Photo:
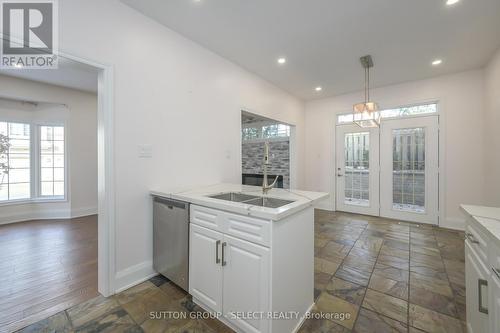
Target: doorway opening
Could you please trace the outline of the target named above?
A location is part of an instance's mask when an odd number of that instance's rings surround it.
[[[417,115],[396,114],[392,109],[381,122],[380,127],[372,128],[362,128],[342,120],[346,116],[339,116],[339,124],[336,129],[336,210],[348,212],[437,225],[439,221],[439,122],[438,115]],[[437,105],[432,108],[425,109],[437,111]]]
[[[0,124],[0,132],[6,139],[6,148],[1,159],[6,162],[6,168],[0,174],[2,181],[0,211],[0,243],[2,283],[0,309],[0,325],[11,332],[101,294],[107,297],[114,292],[114,235],[112,157],[112,68],[92,61],[65,54],[59,54],[59,68],[47,70],[17,68],[0,70],[0,78],[5,84],[0,97],[4,111]],[[87,176],[90,168],[93,176]]]

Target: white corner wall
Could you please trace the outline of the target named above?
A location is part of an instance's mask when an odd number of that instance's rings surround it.
[[[373,99],[379,103],[380,108],[386,108],[438,100],[441,114],[440,125],[443,141],[440,146],[444,148],[444,169],[442,173],[445,177],[444,188],[441,194],[444,195],[444,220],[439,221],[442,227],[461,229],[464,223],[464,217],[458,208],[460,203],[477,204],[484,204],[484,187],[483,158],[485,149],[483,145],[484,115],[484,91],[483,70],[477,70],[425,80],[406,83],[375,89],[372,93]],[[330,201],[326,201],[323,208],[334,209],[335,169],[335,136],[336,114],[351,112],[353,104],[363,99],[361,92],[313,101],[306,103],[306,178],[307,189],[327,192],[331,193]]]
[[[243,109],[295,125],[297,132],[297,175],[299,188],[303,184],[304,136],[304,106],[301,101],[280,89],[137,12],[116,0],[59,1],[60,47],[62,52],[114,66],[114,99],[116,211],[116,289],[120,289],[152,274],[152,206],[149,191],[155,188],[167,191],[213,183],[241,181],[240,110]],[[138,158],[139,144],[151,144],[153,149],[153,158]]]
[[[54,112],[49,112],[52,117],[59,117],[66,121],[69,181],[68,182],[69,188],[66,202],[16,204],[0,206],[0,224],[34,219],[57,218],[67,218],[88,215],[97,213],[97,95],[72,89],[6,76],[0,74],[0,88],[1,96],[18,98],[24,100],[41,101],[66,104],[68,109],[60,107]],[[56,111],[60,115],[54,115]]]
[[[485,140],[484,144],[486,148],[485,155],[485,181],[486,197],[485,204],[491,206],[500,207],[500,131],[498,127],[500,123],[500,48],[485,69],[485,95],[486,99],[485,134]]]

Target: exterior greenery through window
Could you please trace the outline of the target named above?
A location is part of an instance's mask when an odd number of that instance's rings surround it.
[[[29,124],[0,122],[0,133],[3,142],[1,151],[0,162],[3,167],[0,171],[0,201],[16,200],[25,199],[29,199],[31,192],[30,188],[31,172],[31,154],[30,143],[31,133]]]
[[[65,198],[65,185],[64,126],[49,126],[24,123],[4,122],[0,121],[0,202],[35,200],[41,198]]]
[[[426,104],[409,106],[391,109],[388,109],[379,111],[381,118],[394,118],[410,116],[422,115],[435,113],[438,111],[437,107],[437,103],[429,103],[431,104]],[[338,115],[337,120],[337,124],[348,124],[353,122],[354,114],[350,113],[351,114],[344,114]]]
[[[273,138],[286,137],[290,137],[290,126],[283,124],[268,124],[260,125],[252,124],[251,126],[242,128],[242,140],[253,140]]]

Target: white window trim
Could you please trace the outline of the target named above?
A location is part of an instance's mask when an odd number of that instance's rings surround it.
[[[5,206],[30,204],[31,203],[65,203],[69,202],[69,198],[68,191],[69,187],[68,146],[68,129],[66,121],[50,121],[46,122],[42,121],[35,121],[0,119],[0,121],[11,123],[22,123],[30,125],[30,199],[17,199],[2,201],[0,201],[0,207]],[[64,126],[64,196],[40,196],[41,168],[40,144],[41,144],[39,126]]]
[[[249,128],[253,128],[257,129],[258,137],[254,138],[246,139],[242,137],[242,143],[249,142],[254,142],[277,141],[289,141],[291,134],[291,130],[292,126],[288,124],[279,122],[271,121],[262,121],[246,124],[242,124],[241,135],[243,130]],[[263,126],[271,126],[273,125],[281,125],[288,126],[288,136],[283,136],[263,137]]]

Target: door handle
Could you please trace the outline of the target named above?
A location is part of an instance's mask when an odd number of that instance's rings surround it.
[[[339,173],[337,175],[338,177],[342,177],[344,175]]]
[[[499,278],[500,280],[500,269],[499,269],[492,267],[492,271],[494,272],[498,279]]]
[[[474,244],[478,244],[480,243],[479,241],[475,239],[474,235],[472,233],[466,232],[465,235],[468,240],[472,243]]]
[[[219,246],[221,242],[222,241],[218,240],[216,242],[215,248],[216,248],[215,252],[216,250],[216,264],[219,264],[221,260],[220,261],[219,254]]]
[[[482,279],[478,279],[478,295],[479,299],[478,306],[478,311],[485,314],[488,314],[488,309],[487,307],[483,307],[483,301],[482,292],[483,286],[487,287],[488,286],[488,282],[486,280]]]
[[[225,248],[227,244],[228,243],[224,242],[222,244],[222,261],[221,265],[224,266],[227,264],[225,260]]]

